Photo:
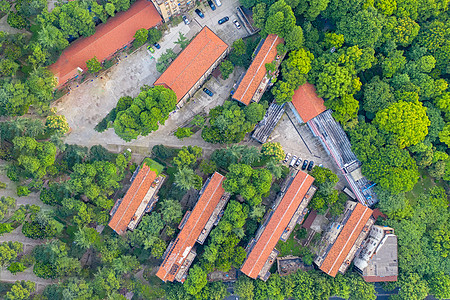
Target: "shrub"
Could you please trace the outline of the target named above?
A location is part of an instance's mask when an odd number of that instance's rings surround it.
[[[174,134],[178,139],[182,139],[186,137],[189,137],[193,135],[193,133],[190,128],[187,127],[183,128],[179,127]]]
[[[87,61],[86,60],[86,64],[88,68],[88,72],[90,73],[94,73],[99,72],[102,68],[101,64],[96,57],[95,55],[93,58]]]
[[[7,172],[7,176],[11,181],[18,182],[19,180],[19,176],[18,171],[16,166],[12,165],[8,167]]]
[[[27,186],[18,186],[17,189],[17,194],[19,197],[22,196],[26,196],[30,194],[30,191]]]
[[[12,223],[0,223],[0,236],[5,233],[9,233],[10,232],[14,229],[12,225],[10,224]]]
[[[14,12],[10,12],[7,18],[7,22],[10,26],[14,28],[21,29],[25,28],[27,24],[24,18],[18,14]]]
[[[18,262],[13,262],[7,269],[13,274],[24,271],[26,268],[22,263]]]
[[[0,182],[0,189],[5,189],[6,187],[6,183],[2,182]]]

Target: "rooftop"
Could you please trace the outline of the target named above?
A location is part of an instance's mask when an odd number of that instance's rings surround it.
[[[162,263],[156,274],[162,281],[174,281],[177,274],[182,268],[188,255],[191,251],[214,211],[225,191],[222,186],[225,177],[216,172],[212,176],[205,184],[201,192],[201,194],[195,206],[181,230],[176,238],[167,249]]]
[[[302,120],[306,123],[326,110],[323,99],[317,96],[315,86],[309,83],[305,83],[305,84],[296,89],[292,98],[292,103]]]
[[[153,171],[144,163],[124,196],[124,197],[116,203],[117,207],[115,206],[112,211],[113,213],[112,217],[108,225],[116,232],[121,235],[125,233],[128,226],[135,216],[139,208],[144,201],[150,201],[153,194],[146,197],[153,183],[157,177],[157,173]],[[140,212],[141,216],[144,212],[143,210]]]
[[[269,137],[283,115],[285,110],[284,109],[284,105],[279,105],[274,102],[268,108],[264,117],[258,124],[252,135],[252,138],[263,144],[266,142]]]
[[[256,55],[254,59],[233,95],[233,99],[242,103],[246,105],[250,104],[251,101],[255,93],[257,92],[262,80],[264,79],[267,73],[265,66],[268,63],[272,63],[276,59],[277,55],[277,51],[276,47],[280,44],[284,43],[283,39],[274,34],[269,34],[265,40],[262,46]]]
[[[322,271],[335,278],[340,267],[344,261],[372,214],[372,210],[364,205],[357,203],[355,208],[346,222],[342,230],[326,255],[326,256],[321,265],[319,266]]]
[[[62,53],[56,62],[49,67],[56,77],[58,81],[58,86],[62,85],[72,78],[79,74],[79,67],[83,71],[87,71],[86,61],[96,56],[100,62],[106,59],[125,46],[134,39],[134,35],[137,30],[141,28],[149,29],[161,23],[162,19],[151,1],[141,0],[137,0],[127,11],[117,13],[115,17],[110,18],[106,23],[97,26],[95,34],[91,36],[77,39],[67,48]]]
[[[291,183],[282,199],[268,221],[256,242],[250,250],[244,263],[241,269],[243,273],[252,278],[256,279],[262,270],[269,257],[297,209],[303,200],[314,180],[314,178],[303,171],[299,171]]]
[[[200,79],[222,55],[226,50],[227,52],[228,45],[217,36],[212,30],[205,26],[183,51],[178,56],[161,76],[156,81],[153,85],[162,85],[173,90],[177,97],[178,103]]]

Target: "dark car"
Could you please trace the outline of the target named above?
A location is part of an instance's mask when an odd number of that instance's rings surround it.
[[[229,16],[228,18],[227,16],[223,18],[218,21],[219,26],[220,25],[228,21],[229,21]]]
[[[154,43],[154,45],[156,49],[160,49],[161,47],[158,43]]]
[[[204,18],[204,15],[200,9],[195,9],[195,13],[197,13],[197,14],[200,18]]]
[[[301,170],[305,170],[307,168],[308,164],[308,160],[304,160],[303,164],[301,168]]]
[[[208,95],[212,97],[214,95],[213,92],[206,88],[203,88],[203,91]]]
[[[184,14],[182,17],[185,24],[188,25],[190,24],[190,22],[186,16]]]
[[[307,168],[308,171],[311,171],[314,165],[314,161],[310,161]]]
[[[213,11],[217,8],[216,7],[212,1],[210,0],[207,1],[209,5]]]

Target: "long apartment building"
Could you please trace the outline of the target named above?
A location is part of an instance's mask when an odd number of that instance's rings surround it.
[[[186,213],[179,226],[181,230],[175,240],[170,243],[163,256],[163,262],[155,275],[165,282],[169,281],[171,282],[175,281],[184,282],[187,276],[189,268],[196,256],[195,243],[203,244],[204,243],[212,228],[217,222],[220,213],[224,208],[229,199],[230,194],[226,193],[222,185],[225,177],[220,174],[215,172],[206,182],[199,194],[199,198],[193,210]]]
[[[205,26],[182,52],[178,56],[155,82],[154,85],[162,85],[174,91],[177,97],[177,106],[181,107],[189,97],[193,95],[207,79],[228,53],[229,48],[227,44],[216,35],[212,30]]]
[[[134,230],[137,226],[145,213],[150,212],[158,200],[157,194],[165,179],[165,175],[159,173],[158,168],[153,167],[158,164],[152,160],[146,159],[136,172],[132,178],[132,183],[130,187],[123,198],[117,200],[114,206],[110,212],[111,219],[108,225],[117,233],[120,235],[124,235],[127,229]],[[163,169],[161,165],[159,169]]]
[[[323,236],[319,246],[320,248],[319,253],[314,262],[322,271],[334,278],[338,272],[344,274],[350,265],[361,245],[368,235],[375,221],[372,215],[373,211],[369,208],[357,202],[347,201],[344,212],[336,222],[331,223],[328,231]]]
[[[278,70],[271,75],[266,69],[266,64],[274,63],[277,70],[283,58],[283,57],[277,54],[277,46],[284,43],[284,40],[280,37],[274,34],[271,34],[267,36],[265,40],[260,43],[255,51],[256,54],[250,66],[244,76],[238,81],[237,86],[233,94],[232,99],[240,102],[248,106],[252,102],[258,102],[267,88],[271,83],[271,77],[278,75]]]
[[[303,171],[299,171],[290,175],[284,184],[279,195],[276,200],[274,208],[269,214],[264,222],[258,230],[254,239],[250,241],[246,249],[247,253],[247,257],[240,270],[248,276],[254,279],[258,278],[265,281],[270,277],[270,269],[279,253],[275,247],[279,240],[286,241],[296,225],[301,223],[307,211],[307,206],[312,198],[317,188],[313,186],[314,178]]]

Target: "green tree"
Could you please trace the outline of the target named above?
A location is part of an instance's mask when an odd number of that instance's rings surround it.
[[[261,153],[264,157],[271,158],[278,162],[284,159],[285,155],[285,153],[280,143],[276,142],[266,142],[268,143],[264,143],[261,149]]]
[[[167,199],[163,201],[162,201],[160,205],[161,207],[161,212],[162,218],[164,222],[169,223],[176,222],[181,219],[182,215],[182,210],[180,202],[179,202],[175,200]]]
[[[338,176],[331,171],[331,170],[324,167],[314,167],[312,171],[311,170],[311,174],[315,179],[315,184],[323,194],[328,195],[332,193],[334,188],[334,187],[339,180]]]
[[[189,270],[189,274],[184,284],[184,287],[187,293],[191,295],[197,295],[207,284],[207,275],[202,268],[197,265],[195,265]]]
[[[376,76],[371,79],[370,83],[364,85],[363,109],[367,112],[371,113],[373,118],[375,113],[381,110],[386,108],[390,105],[395,102],[394,95],[393,95],[391,86],[387,82],[383,81],[377,76]]]
[[[182,190],[186,191],[191,189],[194,188],[198,190],[200,190],[202,185],[202,180],[200,176],[196,175],[192,169],[185,167],[183,167],[179,169],[179,170],[175,175],[175,185]]]
[[[94,57],[86,62],[86,63],[88,70],[89,73],[95,73],[99,72],[102,68],[102,66],[101,64],[96,57],[95,55]]]
[[[206,175],[212,174],[213,173],[217,170],[217,166],[215,162],[211,160],[202,160],[199,166],[202,173]]]
[[[229,60],[225,60],[221,63],[220,68],[220,69],[222,76],[222,77],[224,80],[228,79],[229,75],[233,72],[234,68],[233,64]]]
[[[5,299],[8,300],[22,300],[29,299],[31,294],[35,291],[35,283],[30,281],[16,281],[9,292],[6,293]]]
[[[23,244],[18,242],[4,242],[0,244],[0,266],[5,267],[5,266],[10,264],[11,262],[12,261],[16,259],[18,254],[22,252],[23,252]]]
[[[202,148],[201,148],[197,146],[184,146],[178,153],[176,157],[174,157],[173,162],[176,166],[180,169],[184,167],[191,167],[196,163],[197,159],[201,157],[203,152]]]
[[[440,133],[439,131],[439,140],[443,143],[450,147],[450,123],[447,123],[444,127]]]
[[[441,273],[434,274],[430,280],[428,282],[430,289],[430,293],[435,297],[439,299],[449,299],[450,297],[450,275],[446,274],[443,273],[445,272],[439,272]]]
[[[99,247],[101,240],[99,233],[93,228],[87,227],[84,226],[77,231],[74,236],[74,243],[78,246],[83,249],[88,249],[92,247]]]
[[[236,294],[237,295],[244,300],[249,300],[254,299],[254,285],[253,281],[249,278],[245,276],[240,276],[237,281],[235,285],[234,290]]]
[[[276,34],[283,38],[287,37],[290,32],[294,29],[296,20],[293,12],[291,7],[283,0],[279,0],[270,6],[268,11],[265,25],[264,30],[267,34]]]
[[[186,37],[185,35],[180,32],[179,31],[179,36],[177,40],[177,41],[173,42],[176,44],[180,46],[182,50],[183,49],[187,47],[187,46],[190,42]]]
[[[22,263],[18,262],[14,262],[7,268],[12,274],[16,275],[14,274],[24,271],[26,268]]]
[[[15,199],[12,197],[6,197],[2,196],[0,199],[0,220],[3,220],[7,214],[9,209],[15,208],[16,206],[16,199]]]
[[[303,35],[303,31],[301,27],[299,26],[294,26],[292,30],[286,35],[285,40],[287,49],[291,51],[294,50],[298,50],[302,48],[304,39]]]
[[[431,124],[426,114],[426,108],[420,103],[416,103],[400,101],[393,104],[387,108],[382,110],[377,113],[374,122],[378,125],[381,130],[392,133],[398,145],[402,148],[417,144],[422,141],[428,133],[428,126]]]
[[[114,17],[115,15],[116,8],[115,8],[114,4],[113,4],[109,2],[105,4],[105,8],[104,6],[106,12],[109,16]]]
[[[142,45],[146,42],[147,42],[148,36],[148,30],[144,28],[142,28],[137,30],[134,36],[136,45],[138,47]]]
[[[179,139],[183,139],[183,138],[192,136],[194,133],[192,131],[190,127],[180,127],[175,131],[174,135]]]
[[[149,44],[153,44],[158,42],[162,37],[162,32],[156,28],[150,28],[148,31],[148,38],[147,40]]]
[[[383,71],[383,76],[390,78],[391,77],[403,69],[406,63],[406,59],[403,55],[403,51],[392,51],[381,63],[381,67]]]
[[[429,289],[426,281],[420,278],[419,274],[414,273],[410,273],[404,275],[399,281],[400,286],[400,290],[398,294],[399,299],[409,299],[414,300],[425,299],[429,293]]]
[[[345,95],[335,101],[326,101],[325,103],[326,107],[333,110],[333,115],[334,119],[342,124],[344,124],[352,119],[356,119],[359,108],[359,102],[351,95]]]

